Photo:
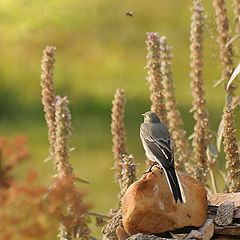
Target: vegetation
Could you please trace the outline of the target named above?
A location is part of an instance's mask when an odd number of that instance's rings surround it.
[[[156,111],[169,126],[174,143],[177,167],[188,172],[203,183],[210,193],[223,190],[232,192],[239,191],[239,160],[237,127],[235,115],[239,101],[236,81],[226,86],[239,60],[239,24],[238,7],[235,0],[233,6],[222,0],[213,0],[213,6],[200,0],[186,1],[174,4],[169,1],[153,2],[140,1],[136,4],[127,0],[125,5],[120,2],[107,0],[93,1],[65,1],[54,1],[31,2],[33,3],[3,1],[1,8],[2,15],[0,30],[10,33],[2,36],[0,69],[2,82],[0,111],[1,115],[0,127],[3,138],[1,142],[0,174],[0,200],[2,208],[0,219],[4,224],[0,226],[0,239],[54,239],[58,235],[60,239],[90,239],[94,236],[100,238],[100,231],[94,225],[102,226],[110,218],[109,224],[102,230],[110,239],[115,233],[115,228],[120,224],[121,218],[117,196],[118,189],[113,183],[113,172],[108,170],[114,166],[116,170],[116,178],[120,187],[119,201],[129,185],[136,180],[136,170],[143,173],[145,156],[139,138],[139,126],[142,120],[141,114],[150,108],[148,86],[144,81],[146,73],[142,68],[145,64],[144,36],[146,32],[157,30],[160,34],[153,32],[147,34],[147,79],[150,86],[151,109]],[[7,140],[19,133],[24,133],[29,140],[30,160],[22,161],[29,157],[25,140]],[[125,102],[124,90],[116,90],[112,111],[112,126],[110,122],[111,96],[119,86],[125,89],[128,100],[124,110]],[[40,52],[45,47],[41,64],[42,69],[40,90],[38,80]],[[49,145],[40,102],[40,92],[47,125]],[[110,124],[112,128],[113,141],[114,165],[111,154]],[[220,172],[225,166],[225,155],[227,180],[225,184]],[[44,47],[52,42],[58,49],[57,63],[55,67],[55,46]],[[222,69],[222,79],[216,83],[217,87],[212,90],[213,82],[219,78]],[[190,61],[188,55],[188,38],[190,30]],[[68,96],[72,103],[65,97],[56,96],[56,93]],[[25,180],[24,177],[27,167],[31,168]],[[129,10],[133,10],[133,16],[125,15]],[[191,92],[193,118],[189,112],[191,106]],[[221,66],[215,53],[219,52]],[[236,29],[230,37],[230,28]],[[225,154],[221,148],[222,136]],[[187,77],[190,69],[190,80],[186,82]],[[175,8],[179,10],[177,14],[172,14]],[[210,23],[216,18],[216,25]],[[73,152],[71,146],[77,147]],[[191,12],[188,10],[192,2]],[[191,31],[189,28],[191,15]],[[51,162],[56,170],[52,170]],[[142,163],[139,167],[135,162]],[[118,9],[115,14],[112,9]],[[109,208],[113,208],[108,215]],[[49,158],[47,153],[49,147]]]

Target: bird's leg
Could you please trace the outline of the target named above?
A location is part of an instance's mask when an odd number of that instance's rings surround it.
[[[159,165],[155,162],[148,168],[149,169],[145,171],[144,174],[151,172],[152,172],[152,168],[156,165]]]

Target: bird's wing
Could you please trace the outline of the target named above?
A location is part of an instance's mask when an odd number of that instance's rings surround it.
[[[145,142],[148,148],[156,158],[156,160],[160,161],[163,166],[164,167],[168,168],[169,167],[174,166],[174,159],[172,150],[172,146],[170,137],[166,138],[167,139],[160,137],[161,135],[156,129],[153,131],[146,131],[148,130],[144,127],[141,127],[141,135]]]
[[[149,149],[152,153],[157,159],[159,161],[160,161],[163,166],[164,167],[168,168],[169,167],[174,166],[174,160],[171,150],[170,152],[168,146],[166,149],[165,145],[166,146],[165,140],[159,139],[157,139],[157,140],[150,137],[151,138],[145,139],[145,141]]]

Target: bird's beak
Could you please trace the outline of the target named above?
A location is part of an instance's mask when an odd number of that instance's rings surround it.
[[[140,115],[145,116],[144,112],[143,114]]]

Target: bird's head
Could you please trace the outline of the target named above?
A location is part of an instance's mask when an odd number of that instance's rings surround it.
[[[144,117],[144,122],[147,123],[155,123],[160,122],[160,120],[158,116],[155,112],[149,111],[141,115],[145,116]]]

